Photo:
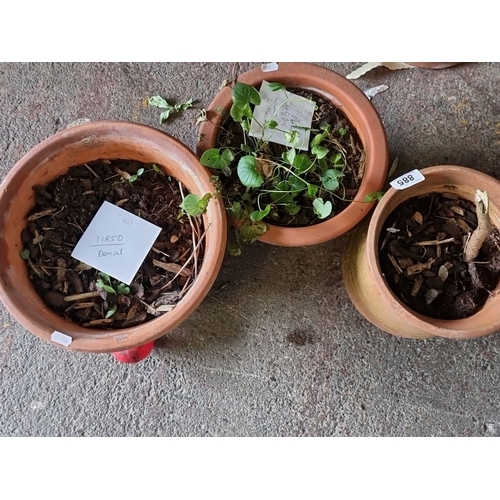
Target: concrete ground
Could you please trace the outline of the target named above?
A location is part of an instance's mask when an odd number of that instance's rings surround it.
[[[84,354],[53,347],[22,328],[0,303],[0,435],[6,436],[500,436],[500,334],[470,341],[408,340],[386,334],[366,321],[349,301],[341,276],[341,257],[347,236],[310,248],[279,248],[257,243],[246,249],[241,257],[226,257],[218,281],[196,312],[181,326],[157,341],[153,355],[137,365],[120,364],[110,354]],[[158,109],[145,106],[146,97],[159,94],[172,101],[196,98],[198,108],[207,107],[224,79],[230,78],[234,63],[144,63],[60,64],[2,63],[0,71],[0,181],[24,153],[47,137],[77,121],[109,119],[134,121],[160,128],[195,149],[197,110],[187,110],[160,126]],[[398,174],[432,165],[449,164],[468,166],[500,178],[500,102],[497,91],[500,78],[500,63],[468,63],[446,70],[407,69],[392,71],[381,67],[354,81],[363,90],[385,83],[390,88],[372,99],[387,129],[391,158],[399,157]],[[345,76],[362,63],[319,63]],[[241,72],[257,65],[245,62],[238,67]],[[304,346],[293,340],[305,338]]]

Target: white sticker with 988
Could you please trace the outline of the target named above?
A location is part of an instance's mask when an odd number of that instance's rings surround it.
[[[426,179],[423,174],[417,169],[409,172],[397,178],[389,183],[392,187],[398,190],[402,190],[412,186]]]

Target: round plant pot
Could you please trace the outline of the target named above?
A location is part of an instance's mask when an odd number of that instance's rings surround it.
[[[148,344],[179,325],[196,309],[209,291],[219,272],[225,252],[227,221],[223,204],[220,200],[212,199],[203,218],[207,230],[204,242],[205,250],[202,264],[195,282],[173,310],[138,326],[112,330],[85,328],[67,320],[48,308],[34,288],[28,274],[26,263],[19,254],[22,249],[21,232],[26,225],[27,214],[35,205],[33,186],[47,184],[58,176],[66,173],[70,167],[101,159],[124,159],[156,164],[162,167],[165,172],[184,184],[188,191],[201,196],[213,188],[206,170],[199,163],[195,155],[179,141],[156,129],[147,126],[125,122],[102,121],[81,125],[59,132],[36,146],[17,162],[0,186],[0,297],[6,308],[22,326],[45,341],[60,346],[51,341],[51,335],[55,330],[71,337],[70,350],[90,352],[117,352]]]
[[[375,209],[370,220],[366,220],[353,231],[349,237],[343,256],[343,278],[350,298],[358,311],[370,322],[384,331],[401,337],[414,338],[423,338],[444,337],[454,339],[462,339],[480,337],[500,331],[500,288],[497,286],[481,309],[471,316],[462,319],[452,320],[434,319],[415,312],[398,299],[389,287],[381,271],[378,255],[379,241],[384,224],[389,215],[402,203],[410,198],[431,193],[450,193],[473,202],[477,190],[486,191],[490,201],[490,218],[493,225],[500,229],[500,182],[485,174],[469,168],[458,166],[437,166],[422,169],[425,180],[405,190],[389,189]]]
[[[260,66],[238,76],[238,81],[259,88],[262,81],[278,82],[288,87],[299,87],[313,92],[328,100],[345,114],[357,131],[365,151],[365,171],[360,187],[352,203],[342,212],[323,222],[305,227],[283,227],[267,223],[268,228],[266,232],[259,240],[274,245],[294,247],[307,246],[322,243],[342,235],[361,221],[373,207],[373,203],[365,202],[366,195],[381,190],[386,179],[388,166],[388,151],[385,130],[377,112],[369,100],[359,88],[342,76],[328,69],[309,63],[279,63],[277,71],[263,72]],[[207,120],[200,125],[200,140],[197,145],[197,153],[200,157],[207,149],[216,147],[219,132],[232,106],[231,87],[226,87],[216,96],[207,109]]]

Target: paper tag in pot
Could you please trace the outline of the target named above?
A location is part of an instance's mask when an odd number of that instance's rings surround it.
[[[101,206],[75,247],[71,255],[75,258],[114,278],[128,285],[130,284],[154,243],[160,232],[161,228],[123,209],[105,201]]]
[[[261,103],[254,108],[249,135],[253,137],[287,146],[293,145],[297,150],[308,150],[311,125],[316,105],[314,101],[287,91],[283,89],[275,90],[269,82],[263,81],[260,88]],[[290,133],[296,137],[296,141],[290,142]],[[274,122],[274,127],[269,126],[269,122]]]
[[[417,169],[409,172],[393,180],[390,184],[394,189],[401,190],[405,189],[425,180],[424,175]]]

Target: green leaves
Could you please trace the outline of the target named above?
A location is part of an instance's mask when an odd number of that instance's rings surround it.
[[[139,168],[136,174],[132,175],[128,178],[128,182],[132,183],[133,182],[141,175],[144,173],[144,168]]]
[[[101,279],[97,279],[96,281],[96,285],[97,287],[102,289],[109,293],[114,294],[116,294],[116,292],[113,287],[109,284],[110,285],[105,284],[103,280]]]
[[[308,171],[312,165],[312,160],[305,154],[299,154],[301,155],[297,155],[294,159],[293,164],[298,174],[302,174]]]
[[[204,166],[211,168],[218,169],[223,169],[229,166],[234,159],[234,153],[229,149],[224,149],[212,148],[205,151],[202,155],[200,159],[200,163]]]
[[[107,319],[113,316],[116,312],[118,308],[118,305],[115,303],[112,307],[112,308],[108,310],[105,316],[105,319]]]
[[[259,92],[253,87],[247,84],[240,82],[236,82],[232,90],[232,97],[233,105],[242,107],[250,104],[259,105],[261,102],[261,98]]]
[[[247,187],[257,187],[261,186],[264,182],[264,180],[257,168],[258,166],[257,159],[252,155],[248,155],[241,158],[238,163],[237,170],[238,176],[242,184]]]
[[[318,160],[321,159],[325,158],[328,154],[329,152],[328,148],[322,146],[316,145],[318,146],[313,146],[311,152],[316,156]]]
[[[271,209],[271,205],[269,203],[265,208],[264,210],[256,211],[255,211],[250,214],[250,219],[255,222],[259,221],[265,218],[269,213]]]
[[[130,288],[125,284],[120,282],[117,286],[117,294],[129,294],[130,292]]]
[[[102,289],[108,293],[116,295],[119,294],[130,294],[130,288],[126,284],[119,282],[116,287],[116,291],[112,285],[110,276],[103,272],[98,272],[100,278],[96,280],[96,287]],[[111,314],[108,310],[109,317],[107,314],[105,318],[111,317],[116,311],[117,305],[114,310]]]
[[[21,257],[25,260],[29,260],[30,256],[30,252],[29,249],[25,249],[19,253]]]
[[[198,216],[203,214],[206,212],[209,201],[213,195],[210,193],[205,194],[201,199],[198,195],[191,193],[186,196],[183,201],[180,205],[182,212],[188,215],[193,216]]]
[[[269,89],[274,92],[275,91],[282,90],[286,90],[286,86],[280,83],[276,82],[270,82],[268,85]]]
[[[263,235],[267,230],[267,225],[262,222],[246,222],[241,226],[239,234],[242,242],[246,243],[250,243],[254,241]]]
[[[232,90],[232,99],[233,103],[230,112],[231,117],[237,122],[242,122],[245,117],[252,118],[253,114],[250,104],[259,105],[261,101],[259,92],[253,87],[241,82],[236,82]]]
[[[313,202],[313,209],[314,213],[318,216],[319,219],[324,219],[328,217],[331,213],[333,208],[332,203],[329,201],[323,202],[325,201],[321,198],[316,198]]]
[[[177,113],[183,110],[193,107],[193,99],[191,98],[187,101],[172,105],[166,100],[160,96],[156,95],[149,98],[147,103],[151,106],[157,107],[164,110],[160,116],[160,123],[162,124],[167,121],[170,117],[172,113]]]
[[[365,201],[367,202],[371,202],[376,200],[379,201],[381,200],[385,193],[384,191],[376,191],[378,192],[368,193],[365,197]]]
[[[326,189],[330,191],[335,191],[339,186],[339,179],[345,175],[341,171],[334,169],[329,169],[321,176],[322,186]]]
[[[300,136],[298,132],[296,131],[288,131],[284,133],[285,138],[290,145],[295,146],[299,144],[300,142]]]

